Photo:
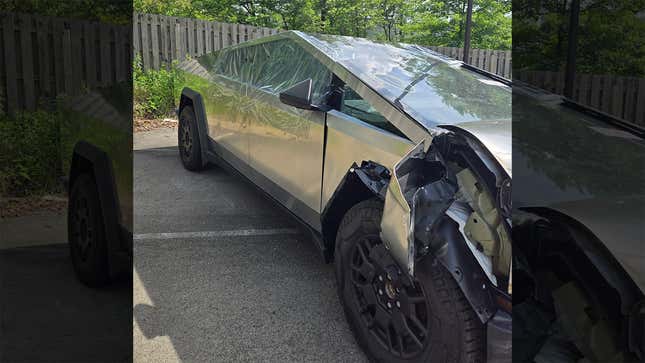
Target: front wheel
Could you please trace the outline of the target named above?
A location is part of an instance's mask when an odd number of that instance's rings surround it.
[[[484,361],[484,340],[483,327],[456,283],[443,267],[430,257],[417,261],[415,278],[411,279],[399,268],[380,239],[379,235],[383,204],[380,200],[374,199],[359,203],[350,209],[344,217],[338,231],[335,250],[335,268],[339,296],[349,323],[359,344],[370,360],[391,362],[472,363]]]
[[[201,145],[197,128],[197,121],[192,106],[186,106],[182,108],[179,116],[178,139],[178,147],[181,160],[183,165],[187,170],[194,171],[198,171],[203,169],[201,150]]]
[[[71,189],[68,207],[68,238],[73,266],[78,278],[85,284],[92,287],[101,286],[109,282],[108,255],[103,216],[98,195],[97,187],[93,175],[84,173],[77,177]]]

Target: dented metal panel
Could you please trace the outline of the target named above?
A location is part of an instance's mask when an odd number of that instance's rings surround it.
[[[410,141],[381,130],[352,117],[337,111],[330,111],[327,115],[327,140],[325,158],[322,203],[322,209],[327,204],[343,178],[353,164],[359,165],[363,161],[372,161],[388,168],[404,156],[414,145]]]
[[[414,230],[412,210],[404,195],[404,185],[401,185],[401,175],[397,174],[399,168],[408,158],[423,155],[424,143],[420,142],[392,167],[392,177],[389,183],[385,199],[384,209],[381,224],[381,238],[390,251],[397,262],[403,267],[405,267],[410,275],[414,276]]]

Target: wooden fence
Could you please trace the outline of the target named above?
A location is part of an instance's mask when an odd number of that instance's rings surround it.
[[[144,69],[158,69],[161,65],[170,61],[184,59],[185,55],[197,56],[248,40],[275,34],[280,30],[241,24],[233,24],[149,14],[135,13],[133,34],[134,54],[140,56]],[[469,63],[507,78],[511,78],[511,51],[476,49],[471,49]],[[463,59],[463,48],[443,47],[429,47],[442,54],[459,59]]]
[[[43,97],[54,97],[60,95],[76,95],[98,86],[105,86],[127,79],[131,73],[131,27],[121,26],[88,21],[10,13],[3,15],[0,25],[0,93],[2,110],[10,113],[21,109],[34,110]]]
[[[512,59],[510,50],[473,49],[471,49],[469,53],[469,59],[467,63],[508,79],[511,79],[512,75]],[[437,52],[459,60],[463,60],[464,48],[450,47],[439,47],[431,46],[429,48]]]
[[[163,64],[176,59],[182,59],[187,55],[195,57],[227,46],[278,33],[279,30],[239,24],[232,24],[148,14],[134,13],[133,28],[95,22],[20,14],[4,14],[0,22],[0,103],[3,111],[10,112],[21,109],[34,110],[43,97],[54,97],[62,94],[76,95],[98,86],[106,86],[118,81],[124,81],[131,73],[132,55],[139,55],[146,69],[157,69]],[[573,98],[580,103],[638,124],[645,125],[645,79],[635,78],[580,74],[576,79]],[[469,63],[507,78],[511,78],[512,61],[510,51],[472,49]],[[563,73],[536,71],[523,71],[517,74],[516,78],[557,94],[562,94],[564,86]],[[463,55],[463,48],[441,47],[430,47],[435,51],[460,60]]]
[[[280,30],[247,25],[216,22],[151,14],[135,13],[133,21],[133,38],[134,54],[139,56],[145,69],[158,69],[163,64],[175,60],[183,60],[187,54],[193,57],[198,56],[249,40],[278,33]]]
[[[579,103],[596,109],[606,113],[640,125],[645,125],[645,78],[625,77],[602,75],[578,74],[575,80],[572,98]],[[517,79],[556,94],[564,94],[564,72],[532,71],[520,71],[515,73]]]

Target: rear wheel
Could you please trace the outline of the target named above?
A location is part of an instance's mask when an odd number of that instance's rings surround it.
[[[197,123],[192,106],[186,106],[182,108],[179,118],[178,139],[178,146],[181,160],[183,165],[187,170],[196,171],[203,169],[201,150],[201,145],[197,128]]]
[[[337,235],[335,256],[336,274],[339,295],[347,318],[358,343],[371,360],[393,362],[483,362],[484,350],[483,327],[467,302],[457,284],[440,264],[428,257],[417,262],[415,278],[410,280],[406,273],[399,268],[380,239],[379,235],[383,204],[375,199],[362,202],[351,208],[343,218]]]
[[[83,173],[76,178],[71,190],[68,208],[68,238],[73,266],[78,277],[82,282],[89,286],[95,287],[103,285],[109,282],[109,276],[107,246],[104,228],[103,217],[95,181],[91,174]]]

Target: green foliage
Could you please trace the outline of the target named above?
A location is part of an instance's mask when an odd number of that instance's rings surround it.
[[[641,76],[645,74],[645,44],[642,40],[642,36],[645,32],[645,23],[642,18],[642,10],[645,6],[645,0],[594,0],[581,3],[579,20],[576,68],[577,73],[622,75],[623,76]],[[514,5],[516,19],[512,29],[513,37],[520,46],[513,49],[513,65],[515,69],[563,71],[566,63],[569,36],[570,2],[562,0],[553,0],[538,2],[527,0],[517,0]]]
[[[134,116],[149,118],[158,118],[171,115],[176,106],[175,102],[182,87],[183,83],[183,73],[178,70],[175,63],[171,64],[168,68],[162,68],[159,70],[145,70],[143,69],[141,60],[137,57],[134,62],[133,67],[133,90]]]
[[[89,20],[94,20],[107,23],[124,24],[130,24],[132,21],[132,4],[128,1],[98,0],[77,0],[71,1],[49,0],[5,0],[0,3],[0,11],[4,12],[27,13],[49,16],[72,18],[79,18]]]
[[[202,19],[311,32],[357,36],[389,41],[402,41],[431,46],[463,46],[467,0],[444,0],[438,1],[416,0],[218,0],[134,0],[134,9],[139,12],[197,18]],[[475,0],[474,5],[471,47],[476,48],[511,49],[511,0]]]
[[[409,20],[400,26],[403,40],[413,43],[441,46],[464,47],[467,0],[445,0],[445,1],[431,2],[407,3],[408,8]],[[482,49],[511,49],[511,2],[507,0],[481,0],[474,1],[472,18],[471,47]]]
[[[20,113],[13,117],[2,115],[0,119],[0,195],[6,195],[21,196],[48,191],[58,191],[60,187],[58,179],[61,175],[62,164],[59,141],[59,132],[62,119],[60,113],[37,111]]]

